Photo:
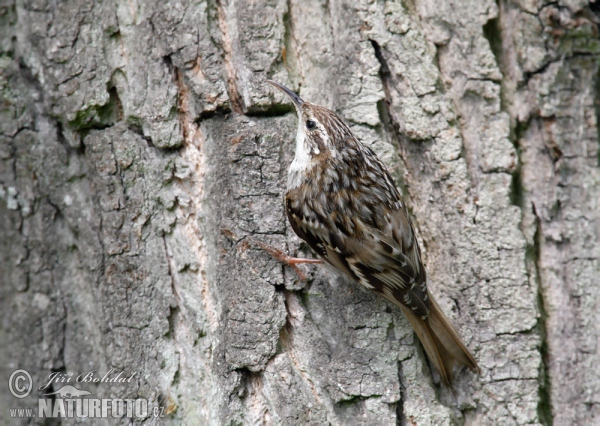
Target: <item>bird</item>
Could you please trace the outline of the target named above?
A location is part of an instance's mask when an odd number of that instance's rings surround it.
[[[295,234],[307,243],[320,259],[301,259],[283,255],[278,258],[294,266],[300,263],[316,263],[322,260],[365,288],[381,296],[399,307],[415,331],[433,365],[446,385],[451,386],[453,369],[456,364],[463,365],[479,373],[479,365],[429,291],[426,273],[415,231],[407,207],[390,174],[373,150],[359,141],[340,117],[328,108],[304,101],[292,90],[272,80],[266,81],[291,99],[298,117],[295,152],[289,171],[284,199],[286,215]],[[277,257],[277,252],[263,244],[264,248]]]

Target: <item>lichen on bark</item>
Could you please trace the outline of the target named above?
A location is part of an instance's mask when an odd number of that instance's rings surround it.
[[[598,354],[600,153],[598,139],[599,45],[597,6],[581,1],[360,1],[274,0],[242,3],[231,0],[99,2],[7,1],[0,8],[0,199],[0,362],[0,380],[6,382],[12,371],[23,367],[40,383],[53,371],[70,372],[121,370],[142,372],[135,383],[85,388],[100,398],[145,398],[167,408],[166,424],[595,424],[600,417]],[[257,238],[293,253],[311,255],[287,225],[282,202],[287,168],[292,159],[296,117],[286,100],[264,83],[269,77],[293,88],[306,100],[333,108],[386,163],[406,198],[423,248],[433,292],[477,358],[483,374],[458,371],[453,392],[441,385],[400,310],[321,267],[309,267],[306,283],[254,245]],[[0,412],[5,419],[9,408],[36,405],[39,392],[19,401],[4,386]]]

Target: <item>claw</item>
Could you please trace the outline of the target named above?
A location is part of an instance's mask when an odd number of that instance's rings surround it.
[[[298,258],[290,256],[286,254],[281,250],[271,245],[262,242],[257,240],[251,240],[252,243],[258,246],[279,261],[292,267],[298,276],[301,281],[306,281],[306,275],[302,271],[297,265],[300,264],[320,264],[324,262],[319,259],[314,259]]]

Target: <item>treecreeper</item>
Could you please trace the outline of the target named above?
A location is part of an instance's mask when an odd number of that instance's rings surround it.
[[[453,365],[462,364],[479,373],[477,363],[451,323],[444,314],[428,290],[426,271],[423,264],[419,247],[407,208],[387,169],[372,150],[357,139],[346,124],[331,110],[302,100],[296,93],[281,84],[267,81],[292,99],[299,119],[296,139],[295,156],[289,170],[285,200],[285,210],[293,231],[323,260],[351,279],[395,304],[400,308],[414,329],[426,352],[445,384],[451,385]],[[282,256],[282,260],[294,266],[299,263],[317,263],[317,259],[301,259]]]

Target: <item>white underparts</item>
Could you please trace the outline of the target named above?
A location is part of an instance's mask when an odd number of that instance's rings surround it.
[[[302,184],[304,175],[312,166],[312,156],[308,144],[307,146],[303,121],[300,119],[297,133],[295,155],[294,159],[289,169],[287,187],[288,190],[294,189]]]

